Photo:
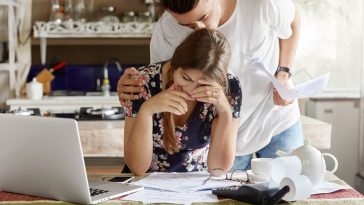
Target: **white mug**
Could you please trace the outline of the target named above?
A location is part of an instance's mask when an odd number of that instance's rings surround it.
[[[271,174],[272,164],[274,159],[272,158],[256,158],[251,160],[251,170],[252,170],[254,174],[259,175],[269,176],[270,178]]]

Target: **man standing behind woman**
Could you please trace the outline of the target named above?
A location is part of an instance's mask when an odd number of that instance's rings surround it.
[[[232,56],[229,71],[238,77],[241,83],[243,98],[241,108],[241,114],[236,146],[236,156],[233,169],[249,169],[252,156],[255,152],[257,157],[276,157],[276,150],[282,150],[288,152],[303,144],[303,137],[297,100],[289,101],[282,99],[272,86],[268,78],[251,69],[253,59],[260,58],[263,62],[283,85],[287,87],[291,86],[291,77],[290,68],[292,68],[299,37],[299,16],[291,0],[160,0],[166,10],[155,26],[150,46],[151,58],[152,63],[164,61],[171,58],[176,47],[193,31],[203,28],[215,28],[225,35],[231,46]],[[136,69],[131,68],[125,71],[118,84],[118,91],[122,105],[127,106],[127,100],[139,99],[140,85],[129,77],[137,73]]]

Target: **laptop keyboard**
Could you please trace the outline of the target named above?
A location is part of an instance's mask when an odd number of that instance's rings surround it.
[[[110,191],[106,190],[98,189],[94,188],[90,188],[90,192],[91,196],[95,196],[107,193]]]

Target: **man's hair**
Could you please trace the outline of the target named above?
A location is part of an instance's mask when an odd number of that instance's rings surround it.
[[[188,12],[192,10],[195,7],[199,1],[200,0],[160,0],[161,5],[166,9],[179,14],[183,14]]]

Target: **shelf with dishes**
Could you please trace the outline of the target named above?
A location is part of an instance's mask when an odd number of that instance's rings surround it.
[[[34,37],[37,38],[146,38],[151,37],[153,26],[153,22],[128,22],[106,23],[101,21],[93,22],[87,22],[85,23],[73,21],[65,21],[60,23],[54,22],[49,22],[37,21],[33,27],[34,31]]]
[[[34,24],[33,30],[34,32],[34,40],[33,45],[40,45],[41,53],[41,61],[43,65],[45,62],[47,44],[52,45],[148,45],[153,31],[153,22],[128,22],[106,23],[101,21],[93,22],[87,22],[85,23],[73,21],[65,21],[60,23],[54,22],[47,22],[39,21]]]

